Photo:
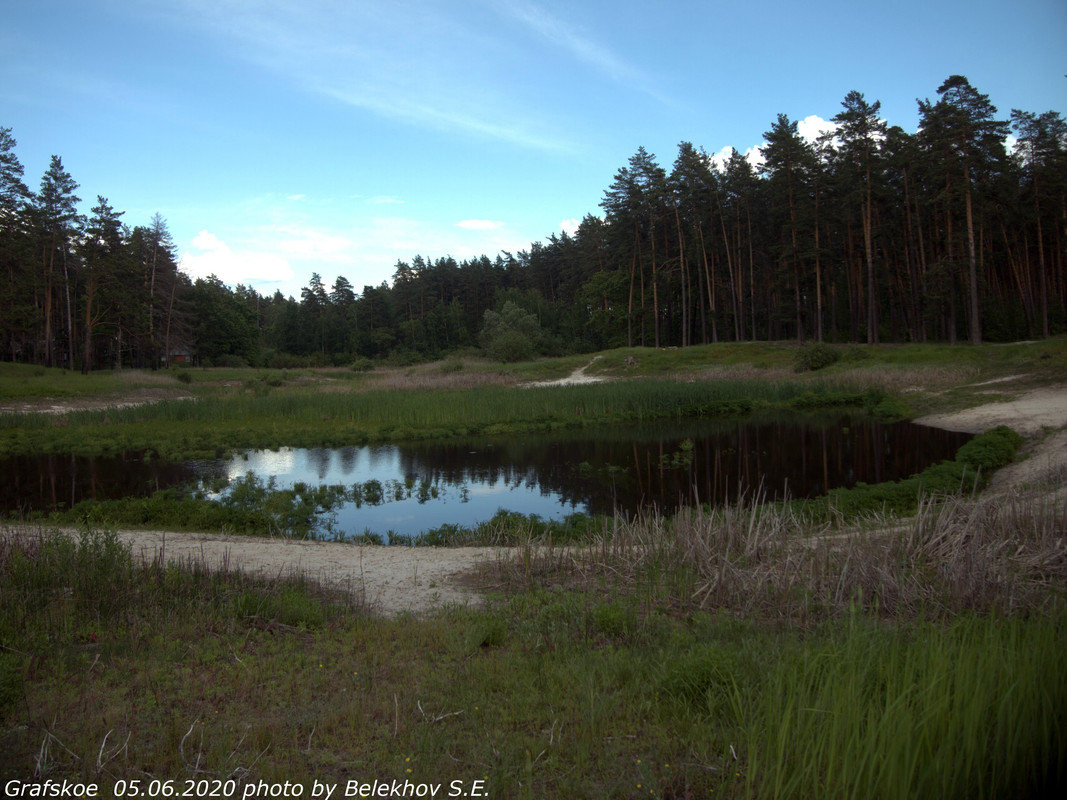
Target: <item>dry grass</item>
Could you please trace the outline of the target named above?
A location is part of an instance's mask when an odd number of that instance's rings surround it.
[[[653,514],[629,521],[617,519],[596,546],[581,548],[563,548],[531,543],[497,566],[496,580],[503,586],[559,585],[626,593],[646,598],[649,606],[666,602],[680,613],[718,608],[739,616],[806,622],[839,615],[860,606],[887,616],[941,618],[972,610],[979,613],[1036,610],[1059,602],[1067,585],[1067,504],[1046,493],[1028,493],[973,499],[924,499],[915,517],[904,521],[872,519],[838,534],[815,528],[789,511],[763,503],[669,517]]]
[[[714,366],[691,373],[680,373],[671,377],[678,380],[687,381],[699,380],[714,381],[750,381],[759,380],[771,382],[798,382],[798,376],[793,370],[782,367],[776,367],[762,368],[747,364]]]
[[[453,368],[449,361],[401,368],[379,368],[369,375],[362,387],[369,390],[464,390],[495,386],[506,387],[515,385],[520,382],[515,376],[499,370],[475,370],[464,362]]]
[[[933,365],[912,367],[902,366],[881,365],[877,367],[851,369],[846,373],[832,377],[834,384],[845,390],[865,391],[872,389],[879,389],[888,393],[941,392],[974,379],[979,373],[978,368],[970,365],[953,366]]]

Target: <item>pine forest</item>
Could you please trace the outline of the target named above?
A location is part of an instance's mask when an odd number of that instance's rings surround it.
[[[677,347],[726,341],[777,340],[871,343],[1015,341],[1067,332],[1067,123],[1058,111],[1002,113],[963,76],[950,76],[932,99],[918,101],[919,129],[912,135],[880,117],[880,104],[853,90],[844,98],[832,131],[812,143],[799,135],[797,122],[781,114],[768,126],[759,166],[735,150],[725,159],[713,159],[700,147],[682,141],[669,167],[640,146],[605,189],[599,213],[587,213],[574,234],[556,233],[522,251],[468,260],[418,255],[397,263],[391,281],[358,289],[345,277],[313,274],[298,298],[228,286],[215,278],[192,280],[180,270],[167,222],[160,214],[131,227],[103,195],[82,215],[78,184],[55,155],[35,192],[27,187],[13,130],[0,127],[0,359],[82,370],[161,366],[179,359],[205,366],[320,366],[423,361],[476,348],[501,361],[620,347]]]

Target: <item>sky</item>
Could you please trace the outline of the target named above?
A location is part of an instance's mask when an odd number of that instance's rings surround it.
[[[683,140],[714,154],[755,151],[780,112],[814,132],[835,115],[851,89],[880,104],[884,119],[913,133],[918,127],[917,99],[933,99],[948,76],[962,74],[1008,118],[1012,109],[1067,114],[1067,2],[1061,0],[906,0],[872,3],[836,0],[761,3],[611,0],[10,0],[0,26],[0,126],[12,129],[28,187],[36,191],[54,153],[78,184],[83,214],[105,196],[129,226],[147,225],[158,212],[168,224],[182,268],[193,278],[214,274],[226,283],[298,297],[314,271],[329,289],[339,274],[360,290],[392,279],[398,261],[517,253],[602,211],[599,204],[618,170],[643,146],[669,171]]]

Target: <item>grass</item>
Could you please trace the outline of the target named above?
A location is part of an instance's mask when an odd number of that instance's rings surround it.
[[[1065,718],[1064,681],[1049,678],[1058,671],[1054,652],[1065,644],[1063,622],[983,619],[967,616],[941,627],[923,623],[899,627],[853,617],[775,661],[754,697],[736,699],[751,702],[742,757],[745,762],[745,794],[770,797],[956,797],[980,798],[1040,796],[1063,777],[1062,752],[1055,752]]]
[[[0,417],[0,455],[35,453],[116,454],[125,451],[149,451],[159,457],[175,459],[221,454],[232,450],[292,446],[342,446],[387,441],[548,431],[617,423],[639,423],[653,420],[741,416],[757,408],[788,408],[799,402],[806,407],[875,404],[884,396],[878,393],[836,392],[818,384],[770,383],[763,381],[682,382],[643,380],[564,387],[535,387],[521,390],[490,385],[475,389],[341,392],[298,390],[279,392],[244,391],[226,396],[206,396],[195,402],[172,400],[136,407],[74,412],[59,417],[45,414],[11,414]]]
[[[0,363],[0,400],[34,402],[44,398],[121,400],[140,391],[196,398],[64,414],[0,414],[0,456],[33,453],[114,454],[128,449],[174,459],[219,455],[231,450],[285,446],[337,446],[409,439],[537,431],[693,416],[748,413],[751,409],[832,406],[845,402],[867,406],[883,418],[896,419],[988,401],[989,379],[1023,376],[991,388],[1007,394],[1036,384],[1067,380],[1067,336],[1037,343],[996,346],[899,345],[893,346],[827,345],[840,356],[834,364],[811,374],[793,372],[797,346],[781,343],[720,344],[669,350],[637,348],[608,351],[591,363],[591,356],[573,356],[502,367],[467,358],[405,368],[380,368],[365,374],[342,369],[314,370],[195,369],[152,372],[99,372],[84,376],[60,370]],[[561,377],[586,364],[590,373],[617,380],[605,384],[514,390],[520,383]]]
[[[1006,796],[1036,796],[1064,775],[1066,684],[1059,676],[1067,619],[1062,606],[1027,603],[1025,616],[970,612],[939,619],[872,611],[853,597],[801,625],[759,619],[743,601],[702,610],[696,601],[680,606],[630,556],[566,589],[546,570],[528,586],[510,586],[507,577],[484,609],[443,609],[427,618],[369,616],[348,593],[331,593],[298,578],[253,579],[234,572],[207,573],[197,565],[140,564],[109,532],[87,531],[78,536],[34,535],[3,539],[0,561],[3,653],[0,657],[0,780],[98,780],[106,796],[116,781],[232,780],[241,794],[260,782],[343,783],[350,779],[441,783],[481,781],[493,797],[617,797]]]
[[[359,586],[333,592],[293,574],[263,580],[225,569],[209,572],[196,562],[142,564],[105,528],[74,535],[32,531],[0,536],[0,781],[97,780],[107,796],[117,781],[233,781],[234,793],[291,782],[336,784],[340,795],[349,780],[425,782],[508,798],[859,797],[1042,797],[1067,781],[1067,685],[1061,666],[1067,640],[1067,510],[1039,485],[1032,493],[923,495],[904,518],[865,502],[847,529],[794,506],[759,503],[640,519],[578,520],[566,535],[526,520],[498,519],[481,534],[516,544],[472,579],[487,595],[483,608],[445,608],[426,616],[371,616],[359,601]],[[223,450],[258,437],[296,437],[450,435],[466,425],[580,426],[610,417],[646,419],[688,408],[704,414],[734,403],[802,405],[856,394],[873,410],[886,398],[907,403],[912,414],[974,402],[987,387],[958,386],[1026,372],[1024,384],[1065,379],[1067,339],[1006,347],[843,347],[838,361],[810,376],[792,373],[792,348],[765,344],[608,352],[590,369],[632,381],[549,392],[509,390],[500,382],[557,376],[587,359],[520,365],[512,371],[423,367],[342,378],[323,372],[261,376],[248,370],[214,382],[198,371],[185,387],[201,400],[64,418],[6,418],[0,424],[3,447],[48,443],[60,448],[154,441],[166,451]],[[999,435],[960,453],[961,477],[1010,457],[1010,437]],[[259,512],[271,502],[248,487],[249,509]],[[442,396],[471,408],[443,411]]]

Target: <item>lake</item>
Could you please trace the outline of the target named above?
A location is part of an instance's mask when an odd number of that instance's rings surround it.
[[[473,525],[491,518],[500,509],[558,520],[571,513],[609,514],[617,509],[627,515],[651,506],[665,513],[694,503],[725,504],[762,490],[769,499],[818,496],[833,488],[902,479],[953,455],[970,436],[907,423],[879,424],[860,415],[801,416],[630,426],[536,435],[434,441],[373,446],[252,451],[226,459],[175,464],[128,455],[119,459],[45,456],[0,459],[0,505],[6,512],[68,507],[82,499],[148,495],[158,489],[238,479],[251,472],[283,489],[297,484],[340,485],[354,491],[355,499],[340,506],[327,521],[333,532],[351,536],[363,533],[413,535],[444,524]]]

